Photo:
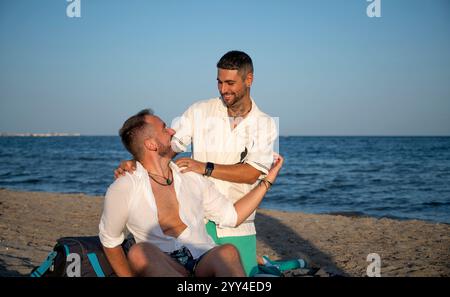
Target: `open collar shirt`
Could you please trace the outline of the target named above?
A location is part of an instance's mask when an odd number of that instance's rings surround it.
[[[124,240],[125,236],[124,231],[125,227],[132,233],[137,243],[142,242],[148,242],[154,244],[164,252],[171,252],[179,249],[183,246],[188,248],[195,259],[216,245],[206,231],[203,218],[208,218],[222,227],[234,227],[237,220],[237,214],[232,202],[220,193],[212,182],[200,175],[192,172],[181,174],[175,163],[171,162],[170,167],[173,173],[174,187],[179,205],[179,217],[187,227],[177,238],[163,234],[158,219],[158,212],[147,170],[137,161],[136,171],[131,174],[129,173],[119,178],[109,187],[105,196],[104,207],[99,226],[99,236],[103,245],[108,248],[118,247]]]

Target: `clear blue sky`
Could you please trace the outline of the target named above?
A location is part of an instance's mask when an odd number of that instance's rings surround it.
[[[151,107],[168,123],[196,101],[217,96],[215,63],[228,50],[236,49],[245,51],[252,57],[255,67],[255,80],[251,94],[261,109],[273,116],[279,117],[280,135],[450,135],[450,0],[381,0],[381,18],[369,18],[366,14],[367,0],[224,1],[176,0],[146,1],[81,0],[81,18],[67,18],[66,13],[67,2],[63,0],[0,0],[0,132],[74,132],[97,135],[114,135],[127,117],[143,108]]]

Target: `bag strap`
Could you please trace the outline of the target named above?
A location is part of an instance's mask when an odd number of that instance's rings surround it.
[[[102,269],[98,260],[98,258],[95,253],[88,253],[87,256],[98,278],[99,277],[105,277],[105,275]]]
[[[66,256],[68,256],[70,253],[70,249],[69,248],[66,244],[62,245],[64,246],[64,248]]]
[[[54,260],[57,255],[57,252],[55,251],[51,251],[53,252],[50,252],[46,260],[36,269],[31,273],[30,277],[41,277],[52,265]]]

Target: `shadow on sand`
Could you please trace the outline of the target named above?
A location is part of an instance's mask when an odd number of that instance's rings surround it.
[[[331,256],[321,251],[311,243],[300,236],[292,229],[284,224],[279,220],[268,215],[257,212],[256,218],[257,238],[272,249],[280,256],[282,260],[301,258],[306,260],[308,262],[323,269],[328,273],[338,276],[350,276],[336,266]],[[261,229],[270,230],[269,232],[260,232]]]
[[[14,256],[6,255],[6,257],[11,258],[13,263],[14,262],[21,263],[16,265],[12,266],[11,263],[6,263],[4,259],[0,259],[0,277],[26,277],[30,275],[28,274],[24,274],[18,271],[13,269],[12,267],[16,266],[21,266],[23,269],[24,265],[31,273],[31,270],[35,267],[32,265],[27,263],[31,263],[31,259],[24,257],[18,257]],[[5,255],[2,256],[5,257]]]

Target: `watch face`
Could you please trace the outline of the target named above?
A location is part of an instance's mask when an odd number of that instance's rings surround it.
[[[206,170],[205,174],[206,176],[210,176],[214,168],[214,164],[210,162],[207,162],[206,165]]]

